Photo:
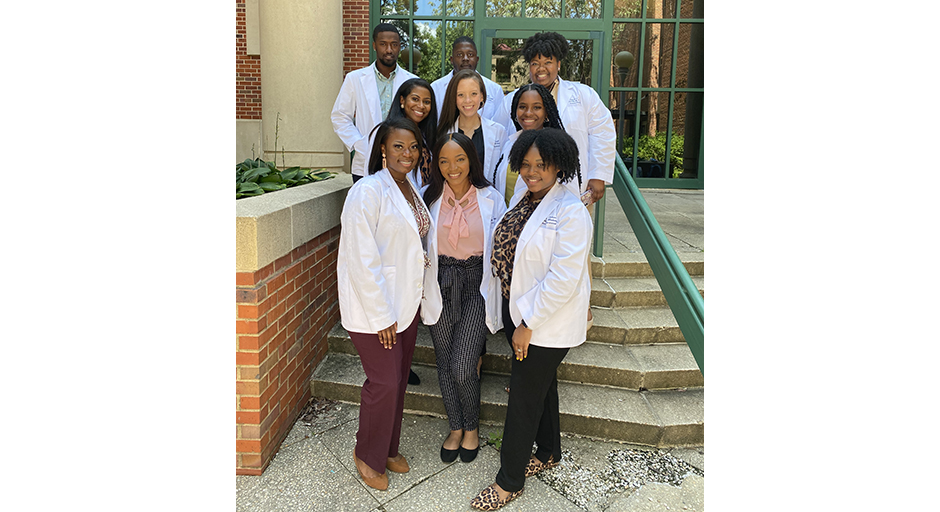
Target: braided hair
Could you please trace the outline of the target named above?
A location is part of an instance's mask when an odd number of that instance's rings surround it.
[[[517,120],[517,109],[522,93],[529,91],[534,91],[538,93],[541,98],[546,114],[545,123],[542,128],[551,128],[564,129],[556,103],[552,95],[547,88],[539,84],[532,83],[519,87],[514,93],[510,112],[511,118],[517,130],[521,130],[521,126]]]
[[[580,189],[581,181],[580,163],[577,145],[570,135],[561,130],[553,128],[544,128],[540,130],[530,130],[521,132],[519,137],[510,150],[509,159],[509,164],[514,172],[519,172],[524,158],[526,154],[533,145],[537,148],[543,163],[546,167],[551,166],[555,167],[557,171],[557,176],[560,183],[567,183],[577,176]]]

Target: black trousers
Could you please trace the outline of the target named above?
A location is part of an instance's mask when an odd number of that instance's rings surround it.
[[[495,481],[505,491],[514,492],[523,488],[525,483],[525,468],[530,458],[533,441],[537,446],[535,455],[541,462],[547,462],[550,456],[557,462],[561,458],[557,369],[568,352],[569,348],[546,348],[529,344],[527,357],[521,362],[513,357],[510,381],[510,393],[505,421],[501,451],[501,466]],[[515,329],[509,310],[509,301],[503,300],[504,331],[510,343]]]

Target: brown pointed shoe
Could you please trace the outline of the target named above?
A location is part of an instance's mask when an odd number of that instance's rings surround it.
[[[401,473],[406,473],[410,471],[410,467],[406,459],[402,456],[398,461],[387,461],[386,468],[392,472]]]
[[[359,469],[356,463],[361,462],[354,453],[354,464],[360,477],[365,484],[375,489],[385,491],[388,487],[388,478],[387,474],[382,474],[377,477],[369,478],[365,477]]]

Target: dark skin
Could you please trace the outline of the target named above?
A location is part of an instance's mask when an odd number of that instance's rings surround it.
[[[479,59],[476,48],[473,44],[466,42],[462,42],[454,45],[450,61],[453,67],[455,73],[461,70],[466,69],[475,70]]]
[[[377,34],[373,44],[373,48],[376,53],[376,67],[380,73],[387,78],[396,67],[401,47],[400,36],[394,32],[384,31]]]

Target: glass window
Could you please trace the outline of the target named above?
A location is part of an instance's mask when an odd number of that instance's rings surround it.
[[[418,20],[411,23],[414,42],[414,66],[411,65],[410,42],[407,37],[403,38],[401,52],[399,56],[399,65],[431,83],[442,75],[441,64],[443,58],[441,40],[441,21]],[[392,20],[394,25],[407,24],[407,20]]]
[[[425,16],[436,15],[440,15],[443,7],[442,0],[414,0],[415,4],[415,15],[421,15]]]
[[[520,17],[522,3],[518,0],[487,0],[486,5],[486,17]]]
[[[638,61],[639,57],[640,23],[613,23],[612,40],[611,87],[636,87],[639,67]],[[624,72],[619,69],[617,55],[623,52],[628,52],[633,59],[632,63]],[[624,58],[629,56],[622,56],[621,64]],[[621,76],[622,71],[625,75]]]
[[[525,17],[530,18],[561,18],[561,0],[526,0],[525,5]]]
[[[491,54],[493,60],[490,79],[499,84],[503,89],[504,93],[508,93],[529,82],[528,67],[522,55],[523,39],[501,38],[493,38],[492,43]]]
[[[456,17],[470,17],[474,15],[474,0],[446,0],[446,15]]]
[[[380,9],[380,13],[382,16],[391,15],[406,15],[410,14],[412,0],[381,0]]]
[[[568,18],[595,19],[603,18],[602,0],[566,0],[565,5],[565,17]]]
[[[614,0],[614,17],[619,18],[641,18],[641,0]]]
[[[662,88],[670,87],[670,82],[675,24],[668,23],[649,23],[647,26],[645,52],[646,56],[646,62],[643,69],[644,74],[643,87]]]
[[[696,2],[695,0],[682,0],[680,18],[692,18],[696,17],[694,14],[694,10]]]

